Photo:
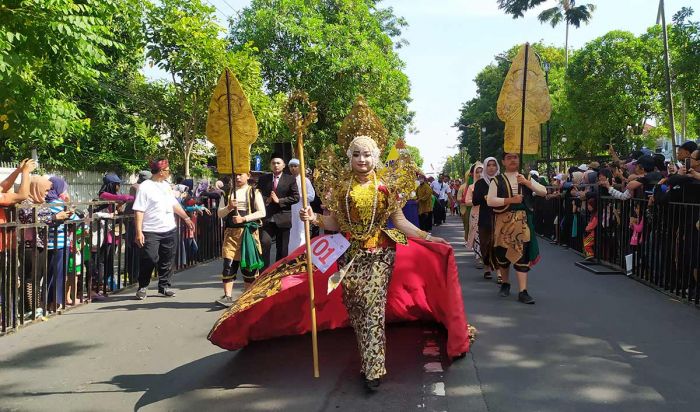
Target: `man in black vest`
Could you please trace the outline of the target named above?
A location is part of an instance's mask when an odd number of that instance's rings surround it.
[[[495,214],[494,231],[494,261],[499,266],[503,281],[499,295],[505,297],[510,295],[509,267],[513,265],[516,273],[519,286],[518,301],[527,304],[534,304],[535,300],[530,296],[527,290],[527,276],[531,266],[538,261],[538,251],[536,235],[532,226],[529,222],[528,215],[532,214],[533,195],[546,196],[546,188],[533,179],[529,180],[519,173],[520,159],[518,153],[503,153],[502,161],[505,171],[491,180],[487,197],[487,206],[492,207]]]
[[[285,167],[285,163],[280,154],[273,154],[270,163],[271,174],[262,176],[258,182],[258,188],[262,195],[266,206],[266,215],[260,235],[260,239],[263,251],[264,269],[270,265],[270,253],[273,236],[276,241],[276,261],[286,257],[291,225],[291,206],[300,200],[299,193],[295,178],[288,174],[283,173]]]

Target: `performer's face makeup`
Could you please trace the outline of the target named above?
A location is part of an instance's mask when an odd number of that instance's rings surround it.
[[[374,161],[372,154],[369,150],[357,150],[353,151],[351,163],[354,171],[360,173],[368,173],[373,169]]]
[[[496,173],[498,169],[498,166],[495,160],[489,160],[486,167],[487,174],[490,176],[494,176]]]

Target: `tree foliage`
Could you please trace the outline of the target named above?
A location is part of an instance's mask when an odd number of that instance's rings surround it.
[[[357,95],[362,94],[381,119],[394,140],[403,136],[412,116],[407,107],[409,100],[409,80],[403,72],[404,64],[394,50],[395,46],[405,44],[398,39],[405,21],[395,16],[391,9],[379,9],[374,0],[324,0],[312,2],[301,0],[254,0],[232,22],[229,40],[234,51],[251,45],[258,50],[257,56],[262,64],[262,77],[269,92],[287,94],[296,89],[307,91],[311,100],[318,103],[319,121],[311,128],[308,149],[310,161],[316,157],[322,147],[334,143],[343,118],[350,110]],[[276,141],[288,141],[292,136],[286,131],[274,137]]]
[[[60,153],[65,148],[63,144],[68,137],[84,135],[90,129],[91,121],[80,108],[77,96],[84,92],[100,78],[105,64],[109,62],[106,49],[118,50],[124,47],[115,37],[111,27],[119,14],[119,6],[124,2],[117,0],[54,0],[49,2],[40,0],[7,0],[0,7],[0,116],[3,120],[0,140],[9,154],[27,156],[30,149],[36,148],[50,160],[54,159],[55,149]]]

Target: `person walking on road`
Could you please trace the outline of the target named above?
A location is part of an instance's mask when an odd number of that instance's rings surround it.
[[[546,196],[546,188],[533,179],[529,180],[519,173],[520,159],[518,153],[503,153],[503,164],[506,172],[492,179],[487,197],[487,204],[495,210],[494,253],[496,262],[500,269],[503,280],[500,291],[500,297],[506,297],[510,295],[509,268],[512,263],[516,272],[519,286],[518,302],[534,305],[535,301],[529,294],[527,288],[527,277],[531,267],[539,261],[539,251],[531,217],[532,212],[527,205],[532,205],[532,195]]]
[[[139,287],[136,293],[136,297],[141,300],[147,298],[147,290],[153,270],[157,265],[158,279],[158,291],[161,295],[172,298],[176,294],[171,288],[171,279],[173,274],[177,231],[175,213],[179,216],[190,230],[194,230],[194,225],[173,194],[170,184],[167,180],[170,175],[170,167],[167,159],[161,158],[151,163],[151,180],[144,181],[139,187],[133,207],[135,214],[135,242],[140,249]]]

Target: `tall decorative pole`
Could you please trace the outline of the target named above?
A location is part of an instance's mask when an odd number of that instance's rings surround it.
[[[226,93],[227,111],[228,131],[230,148],[231,170],[231,176],[230,189],[233,194],[234,201],[236,201],[236,189],[234,165],[235,165],[234,157],[233,134],[233,122],[231,110],[231,101],[230,78],[230,72],[228,68],[225,69],[226,85]],[[227,204],[230,195],[226,197],[226,202]],[[236,209],[236,215],[238,212]]]
[[[662,30],[664,49],[664,59],[666,90],[668,102],[669,120],[669,131],[672,144],[674,147],[672,151],[672,159],[676,161],[676,152],[675,148],[676,144],[676,139],[675,118],[671,79],[670,72],[670,63],[668,37],[668,34],[666,22],[664,0],[660,0],[659,5],[659,9],[657,19],[657,24],[662,24]]]
[[[525,128],[526,105],[527,87],[528,68],[529,60],[529,43],[525,43],[525,50],[524,67],[523,74],[522,97],[521,117],[520,138],[520,148],[519,155],[520,167],[520,171],[522,174],[524,161],[523,159]]]
[[[304,151],[304,135],[307,131],[309,126],[317,121],[317,115],[316,102],[309,102],[307,93],[300,91],[296,91],[292,93],[287,102],[284,115],[285,121],[297,140],[297,154],[300,163],[302,204],[304,211],[308,206],[306,180],[306,171]],[[318,349],[313,270],[310,228],[310,224],[307,219],[304,223],[304,227],[306,247],[306,263],[310,292],[310,304],[314,377],[319,378],[319,372]],[[303,114],[299,107],[307,113]]]

